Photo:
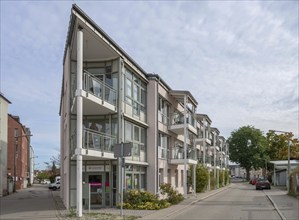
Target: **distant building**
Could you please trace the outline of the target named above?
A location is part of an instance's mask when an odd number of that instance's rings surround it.
[[[11,103],[8,99],[7,100],[1,92],[0,95],[0,198],[8,193],[7,176],[7,147],[8,143],[7,139],[8,135],[8,107]]]
[[[28,180],[29,176],[28,175],[28,151],[30,144],[30,130],[21,124],[19,117],[8,114],[8,137],[7,170],[8,177],[13,185],[15,180],[16,190],[20,189],[27,188]]]

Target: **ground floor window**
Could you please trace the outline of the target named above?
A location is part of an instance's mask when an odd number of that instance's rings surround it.
[[[134,165],[127,165],[126,168],[125,186],[127,190],[135,189],[140,190],[145,190],[146,188],[146,168],[142,166]]]

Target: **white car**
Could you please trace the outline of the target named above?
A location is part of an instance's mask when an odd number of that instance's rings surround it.
[[[50,184],[51,183],[49,179],[43,179],[41,182],[41,184]]]
[[[59,181],[49,184],[48,188],[54,190],[60,189],[60,181]]]

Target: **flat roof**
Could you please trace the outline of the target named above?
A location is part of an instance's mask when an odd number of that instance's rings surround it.
[[[269,161],[269,163],[271,163],[277,166],[287,166],[288,164],[288,160],[279,160],[275,161]],[[290,160],[290,165],[299,165],[299,160]]]

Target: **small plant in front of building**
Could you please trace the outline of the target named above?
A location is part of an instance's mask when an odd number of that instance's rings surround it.
[[[159,202],[159,200],[157,196],[146,191],[134,190],[128,190],[124,195],[123,208],[126,209],[136,209],[155,210],[160,209]],[[121,204],[117,205],[120,206],[120,205]]]
[[[150,210],[158,210],[160,209],[169,207],[171,204],[175,204],[179,202],[183,199],[183,196],[178,194],[175,191],[167,190],[170,193],[167,193],[167,197],[168,198],[159,200],[158,196],[146,191],[134,190],[128,190],[124,195],[123,208],[126,209]],[[120,207],[120,204],[118,204],[118,207]],[[163,190],[164,195],[166,194]]]
[[[70,208],[69,211],[68,217],[72,217],[71,218],[76,216],[76,210],[74,208]]]
[[[204,192],[206,190],[208,183],[208,169],[201,165],[196,165],[196,192]],[[192,185],[193,183],[193,175],[189,175],[188,178],[188,185]],[[189,172],[189,173],[193,174],[193,166],[191,166]]]
[[[214,173],[212,172],[210,172],[210,189],[213,190],[215,189],[216,184],[216,180],[214,176]]]
[[[160,185],[160,191],[161,195],[165,195],[167,196],[166,199],[167,202],[173,205],[178,203],[184,200],[184,199],[183,195],[176,190],[171,186],[172,185],[168,183],[164,183]]]

